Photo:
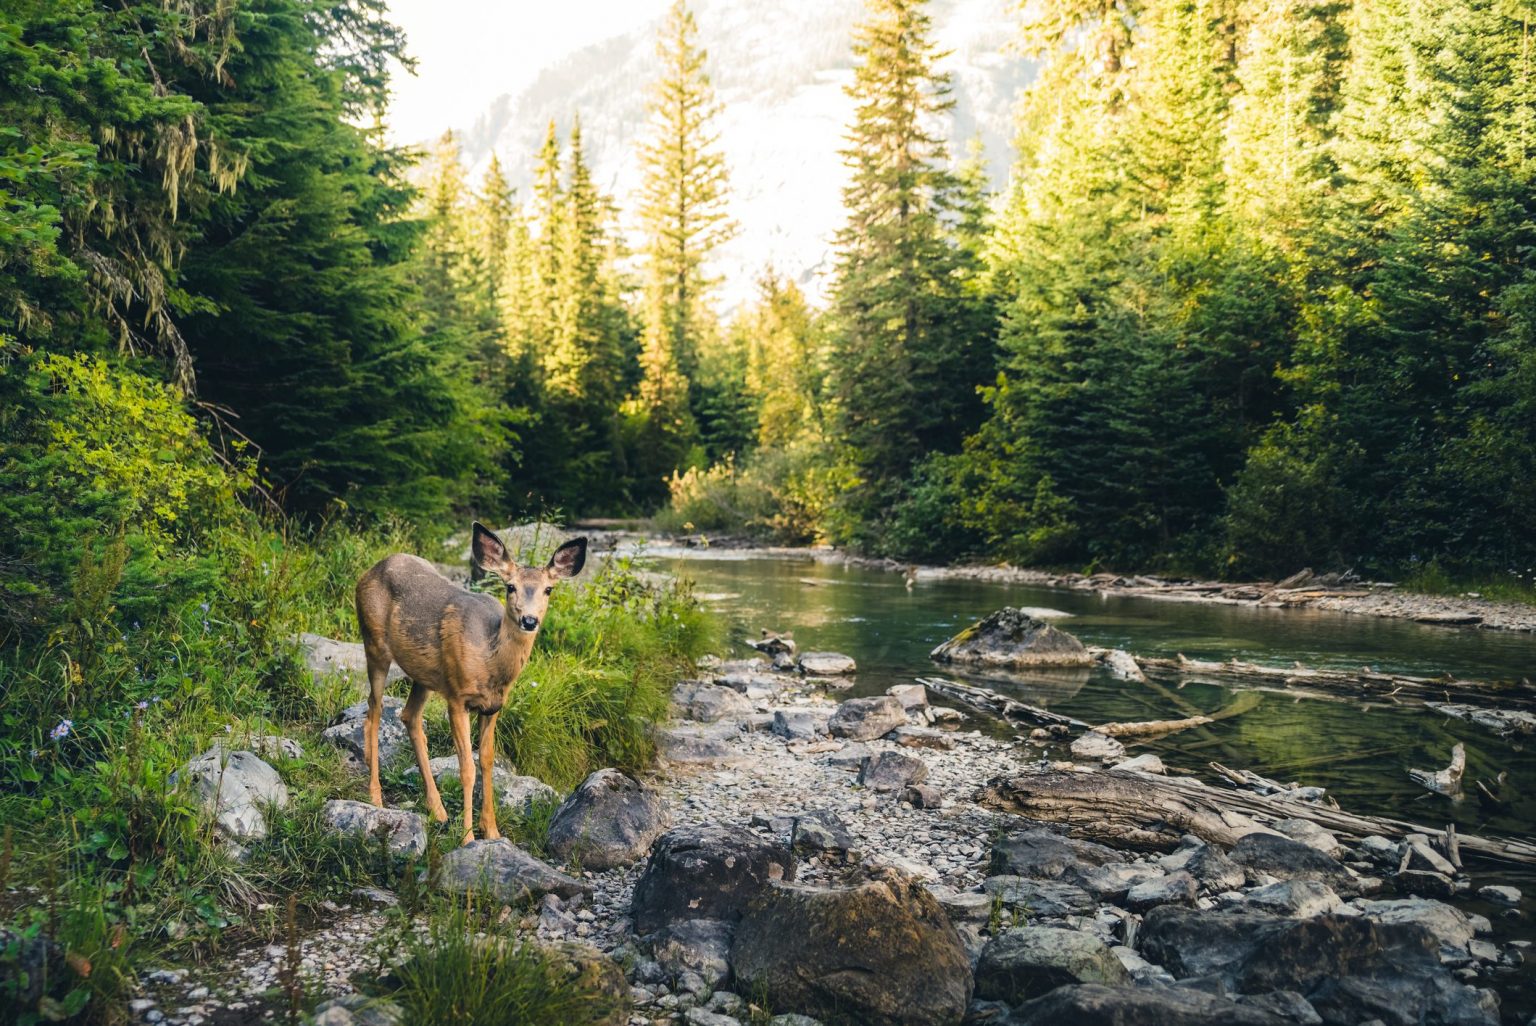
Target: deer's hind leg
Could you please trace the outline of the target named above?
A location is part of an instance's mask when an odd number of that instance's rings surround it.
[[[379,734],[382,711],[382,703],[389,669],[392,659],[388,653],[379,651],[374,645],[365,643],[369,684],[368,707],[365,719],[364,734],[364,755],[369,771],[369,794],[372,805],[382,808],[383,804],[379,764]]]
[[[431,770],[427,742],[422,720],[422,711],[431,692],[423,685],[413,682],[411,692],[400,716],[411,740],[421,775],[428,809],[437,822],[447,822],[448,816]]]

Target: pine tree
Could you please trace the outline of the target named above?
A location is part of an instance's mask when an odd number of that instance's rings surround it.
[[[637,399],[654,420],[651,437],[662,463],[682,458],[697,432],[690,400],[690,381],[699,364],[700,350],[714,329],[708,301],[712,282],[705,270],[710,253],[735,231],[726,211],[727,172],[713,124],[718,108],[706,69],[707,54],[698,44],[696,22],[683,0],[674,0],[656,46],[662,72],[651,98],[651,134],[639,149],[643,177],[639,207],[645,265],[643,313],[645,325],[641,359],[642,379]]]
[[[849,218],[837,237],[839,255],[834,304],[836,325],[832,368],[839,407],[839,433],[861,484],[848,500],[848,511],[863,526],[854,541],[877,544],[880,521],[889,515],[911,467],[929,451],[955,448],[980,418],[974,383],[988,375],[992,337],[963,281],[967,255],[951,231],[965,196],[961,181],[949,168],[947,147],[938,128],[953,107],[948,78],[934,70],[940,54],[930,38],[931,24],[921,0],[871,0],[867,18],[856,31],[854,49],[858,64],[849,92],[856,106],[845,156],[852,175],[844,194]]]
[[[494,300],[498,300],[507,272],[508,253],[510,248],[515,208],[514,194],[497,155],[493,152],[482,181],[473,219],[477,245],[485,270],[485,278],[489,285]]]

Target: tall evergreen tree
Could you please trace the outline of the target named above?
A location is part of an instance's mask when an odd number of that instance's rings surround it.
[[[974,383],[990,374],[992,328],[964,284],[971,260],[955,236],[954,223],[966,221],[963,184],[951,169],[941,126],[953,106],[948,78],[934,69],[940,54],[931,39],[931,23],[922,0],[871,0],[867,17],[855,33],[854,50],[858,63],[849,93],[856,105],[845,156],[852,175],[844,193],[849,218],[837,237],[839,255],[834,304],[836,322],[833,367],[841,436],[860,483],[848,500],[848,511],[858,525],[853,540],[876,545],[881,522],[899,499],[909,469],[928,452],[955,448],[980,418]]]

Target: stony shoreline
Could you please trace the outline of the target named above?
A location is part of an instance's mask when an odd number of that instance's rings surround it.
[[[1507,940],[1504,916],[1521,919],[1523,897],[1490,874],[1470,881],[1439,854],[1431,840],[1368,838],[1349,845],[1305,823],[1306,803],[1296,802],[1296,819],[1266,825],[1234,847],[1185,836],[1171,851],[1144,851],[1085,842],[999,809],[988,783],[1054,772],[1102,773],[1103,759],[1069,753],[1065,739],[1050,732],[1006,742],[969,728],[954,711],[930,706],[921,687],[901,686],[888,696],[835,701],[835,680],[805,675],[783,658],[709,662],[673,692],[676,719],[657,730],[663,762],[635,787],[584,785],[562,805],[576,861],[588,867],[570,878],[548,865],[508,877],[529,900],[507,902],[506,936],[591,945],[621,967],[633,1008],[627,1023],[729,1026],[769,1021],[751,1002],[777,990],[777,1012],[815,1014],[841,1002],[872,1023],[1253,1023],[1497,1023],[1499,991],[1520,971],[1528,946]],[[217,965],[149,973],[134,1009],[136,1021],[182,1026],[281,1020],[271,995],[288,952],[273,944],[251,948]],[[368,888],[302,941],[303,974],[326,996],[345,995],[379,975],[389,892]],[[796,962],[799,942],[851,925],[838,966]],[[1489,887],[1486,897],[1503,911],[1485,919],[1442,900],[1471,886]],[[504,842],[478,842],[453,854],[467,861],[515,849]],[[327,1026],[372,1022],[338,1005],[314,1020]],[[826,1020],[784,1013],[778,1026],[809,1026]],[[859,948],[869,929],[887,939]]]

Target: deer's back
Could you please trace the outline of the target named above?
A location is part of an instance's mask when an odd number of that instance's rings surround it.
[[[365,643],[384,647],[409,678],[433,690],[443,690],[449,672],[476,660],[473,655],[496,647],[503,620],[503,607],[494,597],[469,591],[443,577],[428,561],[405,553],[386,557],[363,575],[356,589],[358,619]]]

